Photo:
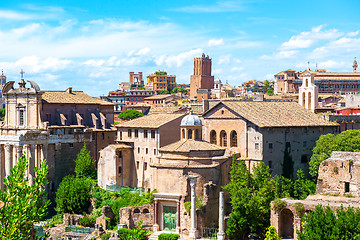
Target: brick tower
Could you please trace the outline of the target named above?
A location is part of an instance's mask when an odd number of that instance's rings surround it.
[[[203,53],[201,58],[194,58],[194,68],[193,75],[190,76],[190,98],[193,99],[198,98],[197,95],[198,89],[209,89],[207,90],[213,89],[214,85],[214,76],[211,75],[212,59],[207,56]]]

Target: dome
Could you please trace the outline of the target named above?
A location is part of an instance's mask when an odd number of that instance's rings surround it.
[[[181,120],[181,125],[179,126],[202,126],[202,124],[201,120],[197,115],[190,113],[190,114],[186,116]]]

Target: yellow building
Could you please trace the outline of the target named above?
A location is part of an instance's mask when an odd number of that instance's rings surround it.
[[[176,87],[176,76],[174,75],[166,75],[168,74],[164,71],[160,71],[160,70],[147,76],[147,83],[148,85],[152,85],[153,89],[157,95],[160,91],[168,90],[169,92]]]

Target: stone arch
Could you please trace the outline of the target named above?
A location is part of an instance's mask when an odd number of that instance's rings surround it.
[[[305,107],[306,105],[306,94],[304,91],[302,94],[302,106]]]
[[[291,210],[287,209],[289,208],[285,208],[283,209],[282,209],[279,215],[279,236],[283,237],[284,238],[291,238],[291,240],[294,236],[294,215]]]
[[[225,130],[222,130],[220,133],[220,146],[227,147],[227,134]]]
[[[140,213],[140,209],[136,208],[135,210],[134,208],[134,214],[139,213]]]
[[[211,130],[210,135],[210,143],[215,144],[217,144],[216,133],[216,131],[215,130]]]
[[[185,139],[186,137],[185,133],[185,129],[182,129],[182,138]]]
[[[238,146],[237,141],[238,141],[237,138],[237,133],[234,129],[232,132],[231,130],[230,137],[230,147],[236,147]]]
[[[308,109],[311,109],[311,101],[312,103],[311,98],[311,92],[308,92]]]

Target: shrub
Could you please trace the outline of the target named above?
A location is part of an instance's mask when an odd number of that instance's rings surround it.
[[[287,204],[285,200],[277,199],[274,200],[273,208],[276,212],[280,212],[283,208],[285,208]]]
[[[69,176],[64,177],[56,193],[56,200],[57,208],[60,212],[65,213],[73,213],[80,214],[87,211],[90,205],[90,195],[92,184],[90,180],[85,178],[76,178],[72,175],[67,175]]]
[[[305,209],[303,203],[299,202],[298,202],[294,204],[296,214],[299,216],[301,216],[305,213]]]
[[[90,152],[86,147],[86,146],[85,142],[84,145],[80,152],[77,154],[77,158],[75,160],[76,165],[74,170],[76,174],[77,177],[88,177],[92,179],[96,179],[97,177],[97,171],[95,167],[95,160],[91,157]]]
[[[271,226],[267,228],[266,237],[264,240],[280,240],[283,238],[279,237],[278,237],[276,229],[274,226]]]
[[[123,240],[127,240],[128,236],[132,234],[132,230],[131,229],[123,228],[119,228],[117,232],[120,239]]]
[[[143,221],[140,221],[137,228],[133,229],[119,229],[118,231],[118,235],[121,240],[143,240],[147,238],[147,237],[150,233],[150,231],[144,230],[143,227]]]
[[[176,240],[180,238],[180,235],[178,234],[167,233],[163,233],[158,236],[158,240]]]
[[[94,227],[94,226],[96,222],[96,218],[92,216],[88,216],[87,215],[83,216],[83,217],[79,219],[79,224],[85,227]]]
[[[126,110],[122,112],[118,115],[118,118],[124,120],[129,120],[134,119],[140,117],[141,117],[144,115],[139,111],[131,109],[127,110]]]
[[[101,240],[107,240],[111,237],[111,233],[106,233],[102,235],[101,236]]]

